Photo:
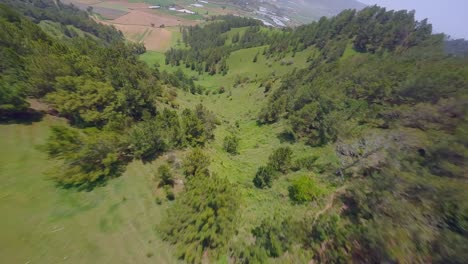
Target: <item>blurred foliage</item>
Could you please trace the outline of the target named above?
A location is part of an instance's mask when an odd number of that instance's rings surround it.
[[[216,176],[210,176],[208,177],[194,177],[188,181],[187,190],[177,199],[175,204],[169,208],[168,215],[163,225],[162,230],[166,240],[176,245],[178,250],[178,256],[185,261],[189,263],[200,263],[209,257],[215,258],[227,252],[228,242],[235,233],[236,227],[237,214],[239,207],[239,202],[236,190],[227,180]]]

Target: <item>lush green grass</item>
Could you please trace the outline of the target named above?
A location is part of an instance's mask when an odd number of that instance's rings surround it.
[[[225,33],[222,34],[228,37],[225,43],[227,45],[232,45],[232,39],[235,34],[239,34],[239,37],[242,37],[244,34],[247,28],[248,27],[243,27],[239,28],[234,28]]]
[[[353,44],[351,43],[349,43],[346,48],[341,58],[341,60],[344,60],[357,54],[358,54],[354,48],[353,49]]]
[[[159,64],[160,66],[164,66],[165,62],[165,57],[164,53],[153,51],[148,51],[146,52],[140,56],[140,59],[146,63],[150,66],[152,66],[156,64]]]
[[[56,263],[65,261],[71,263],[171,263],[175,262],[171,247],[161,241],[155,229],[163,214],[163,208],[168,204],[156,205],[152,192],[154,184],[151,179],[155,165],[143,165],[137,162],[131,164],[123,176],[109,182],[107,186],[97,188],[90,192],[79,192],[75,190],[56,187],[53,182],[47,179],[46,173],[53,165],[37,147],[44,142],[48,135],[50,126],[65,123],[52,117],[46,117],[44,121],[26,125],[13,124],[9,125],[0,125],[0,192],[0,210],[4,213],[0,220],[0,253],[3,263]],[[154,255],[150,258],[146,257],[149,253]]]

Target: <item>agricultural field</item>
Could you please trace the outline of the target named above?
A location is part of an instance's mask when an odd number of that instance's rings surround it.
[[[106,0],[102,1],[94,0],[66,0],[65,3],[72,3],[76,6],[84,10],[91,6],[96,20],[104,24],[113,26],[124,33],[125,37],[131,41],[144,43],[146,48],[150,51],[163,52],[171,46],[175,44],[175,40],[180,37],[179,30],[180,26],[196,25],[204,22],[205,17],[216,15],[239,14],[243,12],[232,7],[226,7],[222,8],[220,4],[206,4],[202,7],[193,6],[194,1],[182,0],[134,0],[130,1],[122,0]],[[167,9],[171,6],[191,10],[197,14],[187,14]],[[160,5],[162,9],[149,9],[148,5]]]

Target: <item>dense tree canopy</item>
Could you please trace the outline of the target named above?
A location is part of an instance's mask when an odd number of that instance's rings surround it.
[[[163,228],[166,239],[172,243],[177,245],[179,257],[189,263],[200,263],[207,256],[216,257],[227,252],[227,246],[228,242],[235,232],[236,226],[237,213],[239,208],[239,201],[237,196],[235,187],[230,184],[227,180],[217,176],[211,176],[209,177],[195,177],[188,182],[187,189],[183,194],[169,210],[167,218]]]

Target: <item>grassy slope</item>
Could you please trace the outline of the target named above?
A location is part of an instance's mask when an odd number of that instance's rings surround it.
[[[164,205],[156,205],[151,189],[153,185],[151,181],[153,166],[136,162],[130,165],[123,177],[110,181],[107,186],[98,188],[90,192],[80,192],[57,188],[52,181],[47,180],[46,172],[53,164],[35,147],[45,142],[51,125],[63,124],[64,122],[47,116],[43,121],[27,125],[14,124],[10,125],[0,125],[0,192],[0,211],[4,213],[0,220],[0,253],[3,263],[57,263],[65,260],[72,263],[168,263],[175,262],[170,247],[159,240],[155,228],[162,215]],[[148,253],[154,254],[151,258],[146,257]]]
[[[297,68],[306,67],[306,59],[315,51],[309,50],[297,53],[293,59],[292,54],[286,55],[286,60],[292,59],[294,63],[289,66],[281,65],[280,60],[272,58],[268,59],[261,54],[265,47],[257,47],[233,52],[227,61],[229,68],[229,72],[227,76],[217,75],[211,76],[204,74],[200,75],[184,68],[184,72],[199,77],[199,83],[213,92],[209,95],[194,95],[182,92],[179,93],[179,102],[182,108],[191,107],[200,103],[217,114],[222,123],[215,132],[215,139],[208,148],[212,158],[211,170],[216,174],[226,177],[232,182],[239,185],[241,192],[242,207],[239,239],[248,239],[251,228],[259,224],[262,219],[275,215],[279,215],[301,219],[307,214],[312,214],[320,209],[324,202],[319,200],[314,208],[307,205],[301,206],[292,206],[289,200],[287,189],[291,180],[301,175],[307,174],[315,177],[312,173],[301,171],[282,176],[275,182],[272,189],[264,190],[259,190],[254,187],[252,180],[259,166],[266,164],[268,156],[276,148],[283,145],[289,145],[294,151],[295,157],[313,154],[321,155],[320,163],[332,159],[330,154],[334,151],[329,147],[321,148],[312,148],[300,143],[291,144],[281,139],[280,135],[285,129],[284,124],[260,125],[256,124],[256,118],[267,97],[263,88],[259,87],[263,80],[270,79],[274,71],[276,76],[280,77]],[[236,130],[240,139],[239,155],[230,155],[223,150],[223,139],[232,129]],[[236,76],[249,77],[249,81],[234,87]],[[227,89],[223,94],[214,93],[221,85]],[[332,191],[333,187],[323,184],[325,191]],[[253,63],[253,57],[259,52],[258,62]],[[162,66],[169,70],[175,70],[176,68],[168,66]],[[273,85],[277,88],[280,83],[280,79]],[[240,128],[234,128],[237,120]],[[164,57],[157,58],[164,61]]]

